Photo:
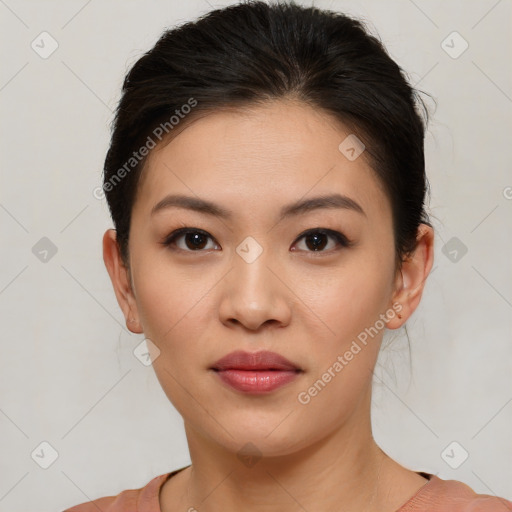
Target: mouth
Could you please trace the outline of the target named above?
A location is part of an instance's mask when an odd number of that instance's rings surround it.
[[[236,390],[244,393],[259,394],[271,392],[294,380],[303,370],[295,364],[277,353],[266,351],[251,353],[240,351],[231,353],[217,361],[211,368],[219,377],[223,383]]]

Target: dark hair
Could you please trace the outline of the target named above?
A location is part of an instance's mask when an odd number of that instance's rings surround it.
[[[111,144],[105,160],[103,187],[115,227],[123,261],[128,267],[128,247],[131,213],[148,149],[155,146],[155,138],[168,142],[178,130],[173,129],[179,123],[180,129],[201,115],[227,108],[241,108],[271,100],[289,98],[301,101],[334,116],[363,142],[366,148],[364,153],[391,203],[397,268],[416,246],[417,231],[420,223],[431,225],[424,207],[425,194],[429,188],[424,161],[424,134],[429,112],[402,70],[388,54],[381,42],[367,31],[362,22],[340,13],[286,3],[270,4],[260,1],[250,1],[209,12],[197,20],[164,32],[153,48],[136,62],[126,76],[113,125]]]

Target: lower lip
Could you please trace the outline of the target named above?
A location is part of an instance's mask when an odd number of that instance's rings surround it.
[[[293,380],[298,376],[299,372],[295,371],[275,370],[263,370],[255,371],[230,369],[228,370],[216,371],[221,380],[235,389],[246,393],[257,394],[266,393],[277,389]]]

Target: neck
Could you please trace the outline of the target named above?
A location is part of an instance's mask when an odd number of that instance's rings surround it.
[[[321,439],[287,455],[244,458],[207,438],[186,422],[185,426],[192,464],[183,487],[178,509],[206,512],[222,510],[227,512],[243,510],[249,512],[291,512],[299,509],[345,512],[356,510],[367,512],[394,510],[383,498],[389,494],[389,480],[384,476],[395,463],[378,447],[372,436],[369,410],[370,393],[365,407],[368,413],[364,416],[352,416],[342,427]]]

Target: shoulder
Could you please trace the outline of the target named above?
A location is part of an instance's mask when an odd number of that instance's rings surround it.
[[[98,512],[98,510],[105,512],[112,512],[137,511],[137,504],[138,498],[143,488],[139,489],[133,489],[125,490],[115,496],[104,497],[85,502],[74,506],[63,511],[64,512]]]
[[[151,481],[141,488],[125,490],[114,496],[103,497],[82,503],[66,509],[62,512],[98,512],[99,509],[103,512],[134,512],[159,511],[159,501],[158,497],[160,488],[165,481],[171,474],[167,473],[153,478]]]
[[[434,510],[437,512],[512,512],[512,502],[504,498],[485,494],[478,494],[470,487],[464,483],[456,480],[445,480],[433,475],[430,479],[404,507],[400,508],[398,512],[420,512]]]

